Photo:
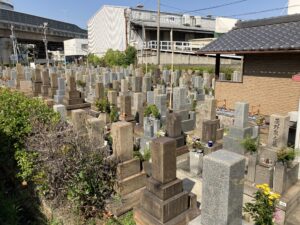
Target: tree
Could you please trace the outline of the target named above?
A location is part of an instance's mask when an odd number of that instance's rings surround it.
[[[133,46],[129,46],[125,51],[125,61],[126,65],[134,64],[136,63],[137,51]]]

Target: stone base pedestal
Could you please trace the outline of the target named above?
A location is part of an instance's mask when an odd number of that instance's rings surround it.
[[[274,173],[273,166],[271,167],[269,167],[261,165],[256,165],[256,169],[255,182],[257,184],[268,184],[270,187],[271,189],[273,186],[273,175]]]
[[[246,151],[244,147],[243,147],[241,143],[244,140],[241,138],[237,138],[230,136],[224,136],[223,141],[223,148],[229,151],[231,151],[241,155],[244,155]]]
[[[131,122],[135,120],[134,116],[130,115],[132,116],[128,116],[120,115],[119,118],[121,121]]]
[[[144,171],[140,172],[141,170],[140,160],[136,159],[132,159],[118,164],[117,169],[117,180],[115,188],[117,194],[122,197],[120,201],[112,202],[109,205],[109,209],[115,216],[119,216],[132,209],[137,205],[141,197],[142,190],[144,189],[146,181],[146,174]]]
[[[89,103],[80,103],[82,104],[67,105],[66,104],[66,109],[69,110],[80,109],[84,108],[88,108],[92,105]]]
[[[253,183],[254,181],[255,183],[256,166],[258,162],[258,157],[257,153],[253,153],[255,154],[250,154],[246,155],[247,163],[247,175],[246,173],[245,178],[249,181]]]
[[[211,147],[205,146],[204,149],[204,155],[207,155],[214,152],[219,150],[223,148],[223,145],[220,143],[213,143],[215,144]]]
[[[204,157],[203,153],[192,152],[188,153],[190,154],[190,173],[192,173],[194,175],[199,175],[200,177],[202,176],[203,166],[203,155]]]
[[[138,207],[134,208],[134,218],[137,225],[188,225],[190,221],[199,216],[200,212],[200,211],[197,207],[196,195],[190,194],[188,195],[189,201],[188,208],[184,211],[176,216],[172,219],[166,222],[161,222],[163,221],[159,220],[151,215],[142,207]],[[172,211],[179,206],[178,205],[174,206],[175,207],[168,209]]]
[[[275,166],[274,178],[273,183],[273,190],[277,193],[282,194],[285,192],[298,181],[298,179],[299,163],[294,162],[291,168],[289,168],[281,163],[277,163]]]
[[[176,155],[177,157],[182,155],[188,153],[189,151],[188,147],[186,145],[176,148]]]
[[[134,207],[138,205],[140,199],[144,189],[146,188],[141,188],[127,195],[123,196],[121,200],[119,201],[114,201],[116,202],[111,201],[108,205],[107,209],[115,216],[118,217],[133,209]]]
[[[93,106],[92,108],[89,112],[90,115],[94,117],[98,117],[99,116],[101,112],[94,110],[93,111]]]

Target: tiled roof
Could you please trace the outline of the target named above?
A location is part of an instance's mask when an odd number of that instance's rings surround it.
[[[199,53],[247,53],[263,51],[266,52],[276,52],[300,50],[300,14],[278,17],[267,19],[257,20],[242,22],[238,22],[235,28],[226,34],[223,35],[215,41],[206,46],[199,51]]]

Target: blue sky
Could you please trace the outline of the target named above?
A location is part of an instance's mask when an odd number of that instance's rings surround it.
[[[118,5],[135,7],[137,4],[142,3],[146,9],[156,9],[157,0],[13,0],[15,6],[15,10],[18,11],[67,22],[70,22],[78,25],[83,28],[85,28],[88,20],[103,4],[111,5]],[[198,15],[205,15],[228,16],[237,15],[236,18],[243,19],[248,19],[261,18],[273,16],[284,15],[287,10],[280,10],[251,15],[238,15],[244,13],[261,11],[263,10],[277,8],[286,7],[288,0],[245,0],[241,3],[219,8],[204,10],[191,14]],[[237,1],[239,0],[161,0],[161,7],[162,11],[182,12],[205,8]]]

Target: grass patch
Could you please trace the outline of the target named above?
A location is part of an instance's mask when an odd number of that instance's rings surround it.
[[[131,211],[127,213],[117,219],[116,218],[112,218],[108,220],[105,224],[106,225],[136,225],[136,224],[133,218],[133,211]]]

